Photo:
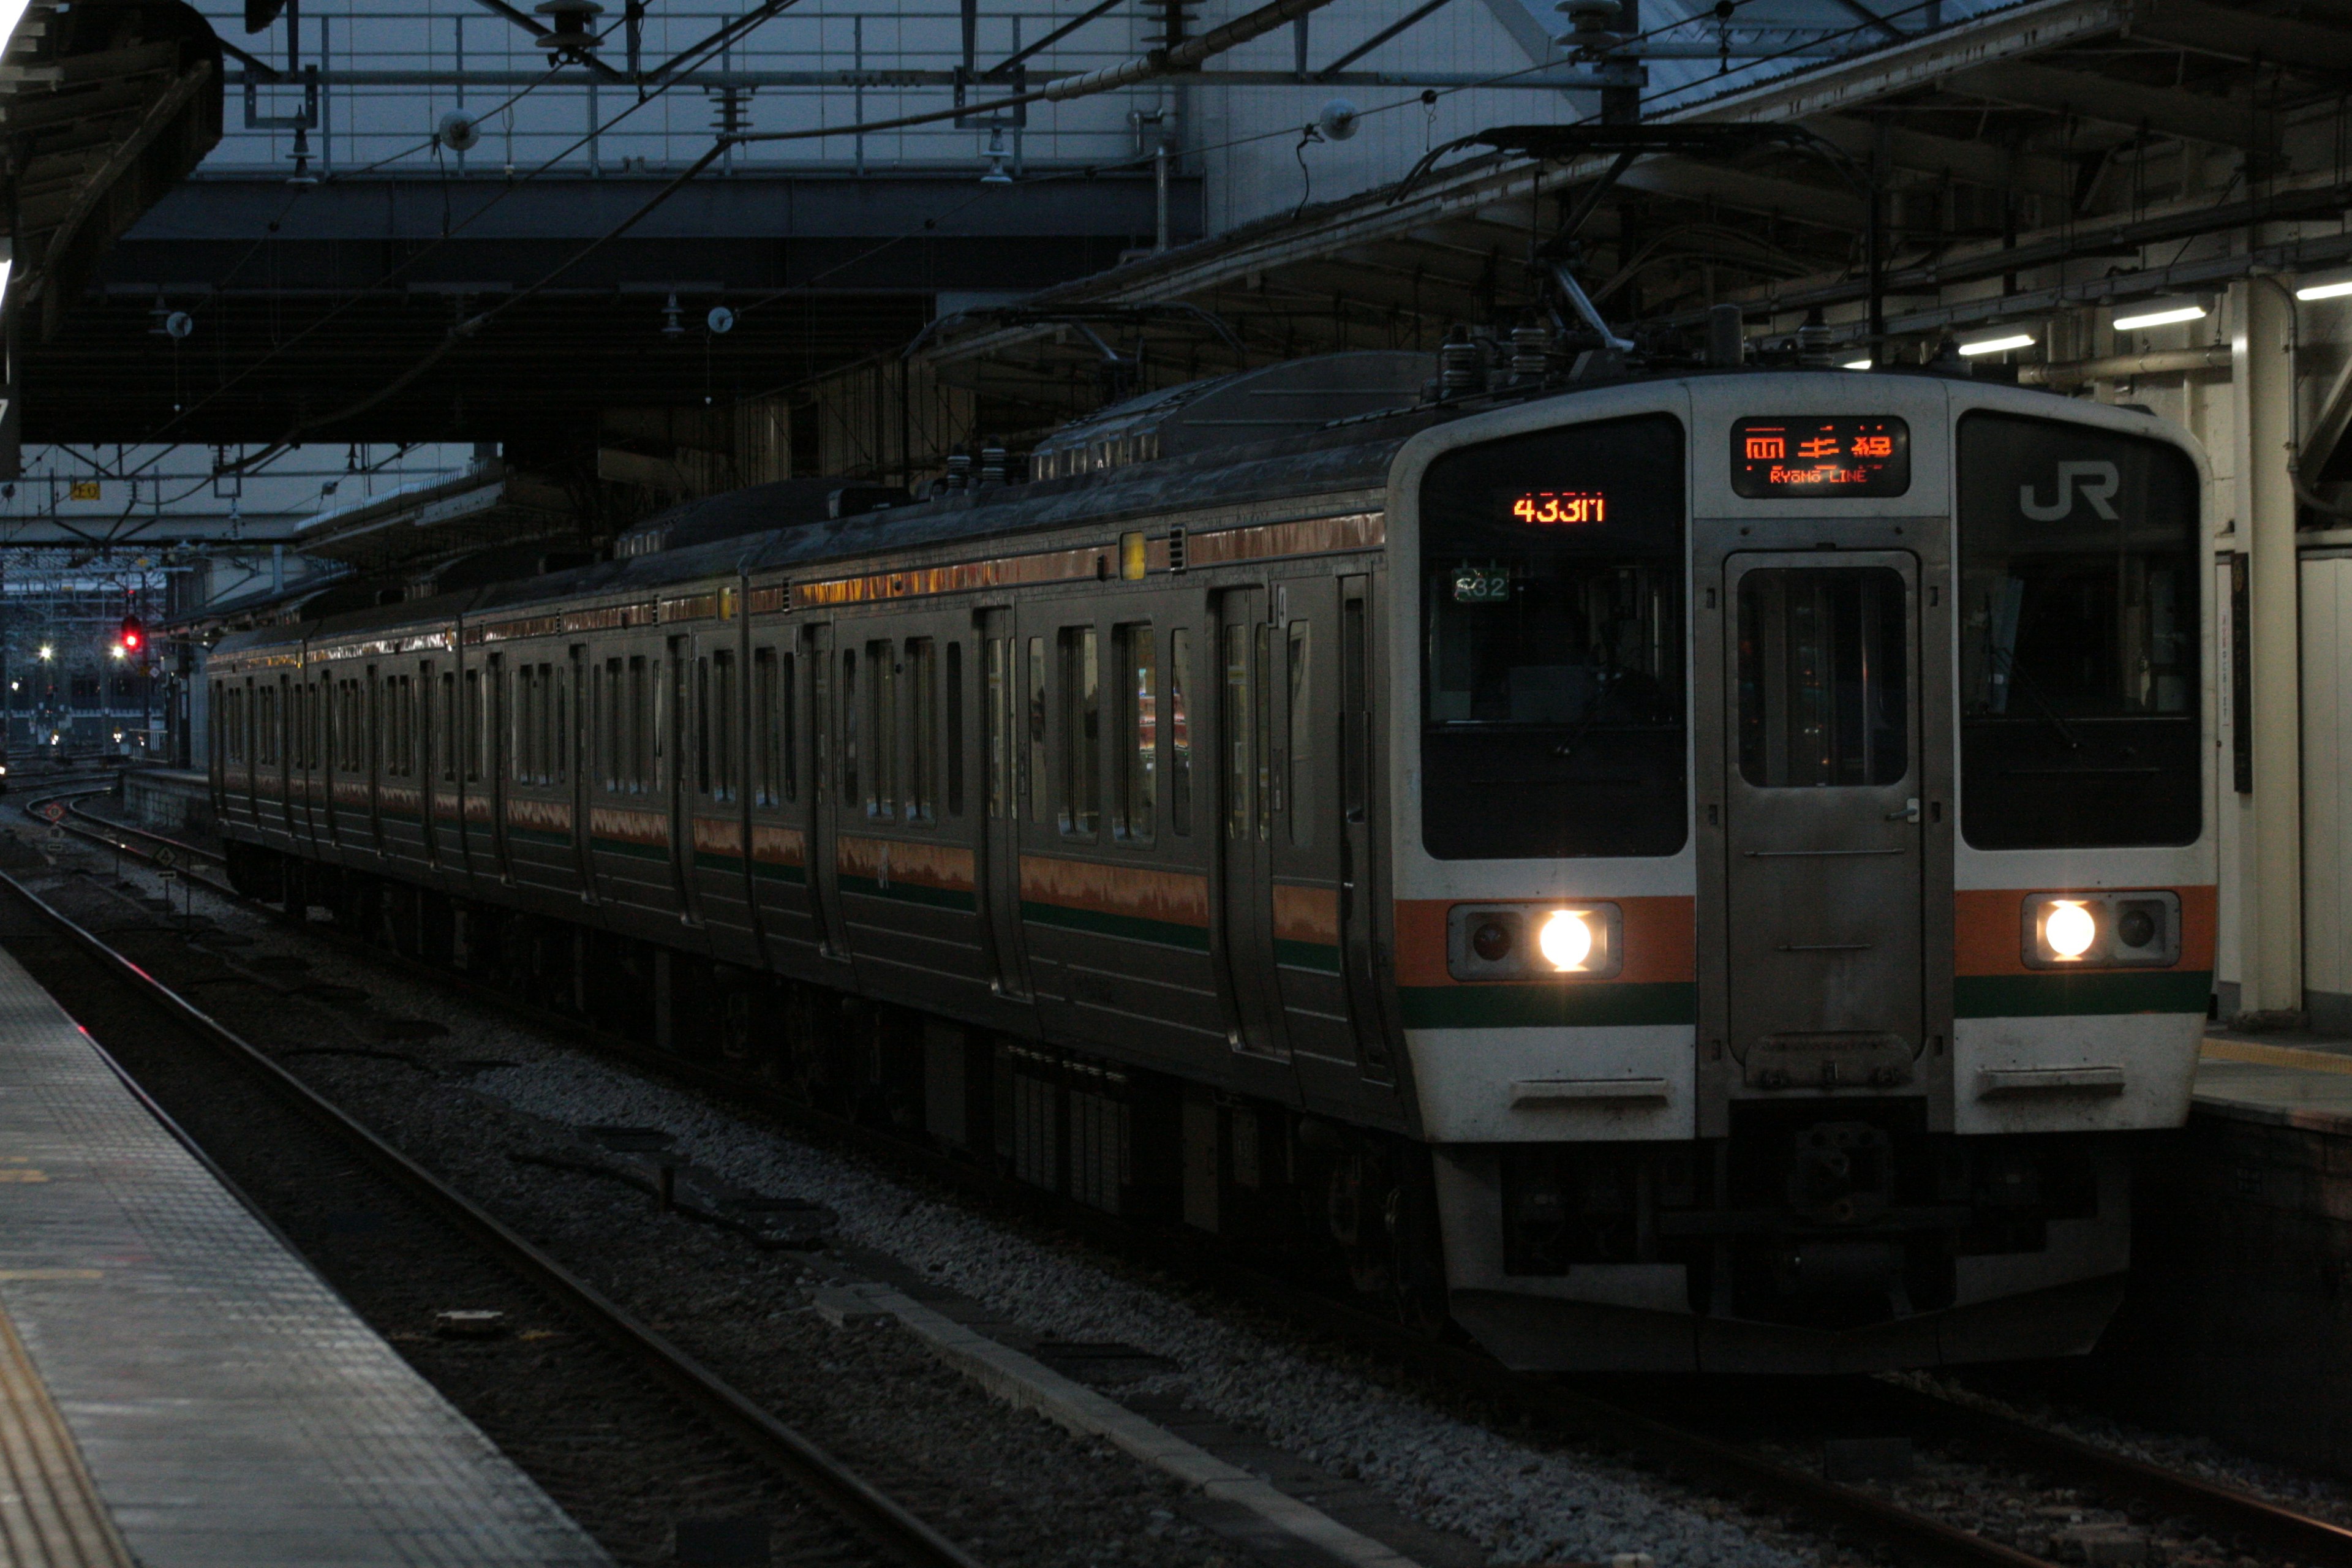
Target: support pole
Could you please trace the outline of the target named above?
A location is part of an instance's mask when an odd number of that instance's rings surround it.
[[[2279,1021],[2304,1009],[2301,812],[2299,584],[2292,471],[2294,376],[2293,304],[2280,280],[2255,279],[2235,286],[2241,307],[2236,384],[2240,389],[2237,531],[2249,559],[2249,634],[2252,793],[2236,799],[2244,818],[2239,837],[2241,1011]]]

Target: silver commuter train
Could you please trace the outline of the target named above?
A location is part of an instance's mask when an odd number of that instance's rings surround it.
[[[1097,1208],[1215,1232],[1530,1369],[1843,1371],[2084,1351],[2118,1301],[2129,1250],[2126,1132],[2185,1120],[2215,942],[2211,713],[2200,455],[2186,435],[2147,414],[1931,374],[1754,369],[1415,399],[1422,355],[1304,361],[1138,400],[1041,445],[1026,483],[975,482],[915,505],[811,518],[803,485],[743,492],[728,503],[759,531],[530,580],[227,637],[211,651],[211,774],[238,880],[639,1040],[981,1159]]]

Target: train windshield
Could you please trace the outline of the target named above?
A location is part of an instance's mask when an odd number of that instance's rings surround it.
[[[2197,478],[2190,459],[2171,445],[2055,421],[1972,412],[1958,430],[1962,829],[1978,848],[2081,847],[2191,843],[2201,831]]]
[[[1420,493],[1423,555],[1423,840],[1429,854],[1444,859],[1671,855],[1686,839],[1685,528],[1684,429],[1672,416],[1655,415],[1554,429],[1455,451],[1433,461]]]

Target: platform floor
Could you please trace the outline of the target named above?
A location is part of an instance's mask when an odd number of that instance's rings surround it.
[[[2246,1035],[2215,1029],[2205,1039],[2195,1087],[2195,1103],[2200,1110],[2250,1120],[2278,1122],[2334,1132],[2352,1133],[2352,1039],[2303,1033]]]
[[[10,956],[0,952],[0,1560],[15,1568],[374,1568],[378,1565],[608,1565],[598,1546],[368,1327],[146,1110],[74,1024]]]

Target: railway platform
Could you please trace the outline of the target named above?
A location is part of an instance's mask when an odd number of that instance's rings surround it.
[[[2352,1476],[2352,1038],[2313,1033],[2245,1035],[2215,1028],[2205,1040],[2190,1121],[2180,1131],[2146,1135],[2137,1165],[2134,1195],[2134,1266],[2125,1304],[2089,1363],[2067,1373],[2094,1378],[2103,1396],[2154,1423],[2200,1432],[2294,1463]]]
[[[370,1568],[379,1565],[607,1565],[608,1558],[558,1507],[381,1339],[145,1105],[88,1037],[10,956],[0,952],[0,1560],[19,1568]]]

